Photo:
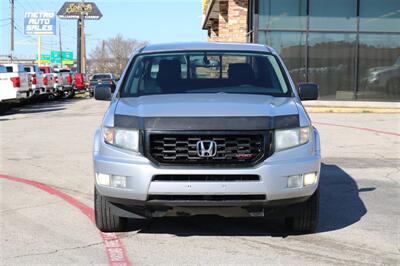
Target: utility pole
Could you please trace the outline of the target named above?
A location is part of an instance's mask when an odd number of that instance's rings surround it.
[[[86,72],[86,47],[85,42],[86,44],[86,39],[84,25],[85,25],[84,20],[84,15],[82,16],[81,27],[81,54],[82,58],[81,73],[85,74]]]
[[[80,73],[85,73],[86,71],[86,56],[85,41],[84,22],[85,16],[84,12],[80,12],[77,28],[78,28],[77,37],[78,37],[77,48],[77,54],[78,64],[77,71]],[[84,0],[82,0],[82,5],[84,4]]]
[[[62,59],[63,61],[62,52],[62,47],[61,32],[61,25],[59,22],[59,41],[60,57],[60,68],[64,67],[63,66],[63,64]]]
[[[82,16],[80,15],[78,20],[77,21],[77,72],[80,73],[81,73],[81,20]]]
[[[10,31],[11,39],[10,37],[11,43],[10,42],[11,57],[11,62],[13,61],[14,53],[14,0],[10,0],[11,14],[11,26]]]

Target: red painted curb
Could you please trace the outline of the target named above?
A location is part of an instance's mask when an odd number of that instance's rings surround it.
[[[397,136],[400,136],[400,133],[391,132],[379,130],[368,128],[359,127],[344,125],[331,123],[321,122],[313,122],[313,124],[317,124],[324,125],[340,127],[346,128],[355,129],[372,132],[381,134]]]
[[[27,184],[42,190],[50,194],[62,199],[71,205],[77,208],[85,215],[89,218],[92,223],[95,223],[95,218],[93,209],[69,195],[66,194],[42,183],[22,178],[18,178],[4,175],[0,175],[0,179],[1,178],[16,182]],[[115,233],[104,233],[99,231],[104,243],[106,250],[106,254],[109,261],[109,265],[117,266],[130,266],[132,265],[127,255],[125,247],[123,243]]]

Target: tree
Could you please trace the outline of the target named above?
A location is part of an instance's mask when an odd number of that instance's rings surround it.
[[[90,54],[90,61],[88,62],[89,68],[89,72],[94,73],[104,72],[108,72],[112,73],[117,76],[121,75],[128,61],[130,56],[134,50],[148,43],[134,39],[126,38],[119,34],[114,37],[100,41],[98,45],[94,48]]]

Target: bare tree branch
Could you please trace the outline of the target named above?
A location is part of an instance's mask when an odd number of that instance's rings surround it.
[[[114,37],[100,41],[98,45],[91,51],[90,56],[89,68],[91,73],[95,73],[108,72],[112,73],[117,76],[121,75],[127,63],[132,52],[136,49],[148,43],[147,42],[134,39],[124,39],[122,35],[119,34]]]

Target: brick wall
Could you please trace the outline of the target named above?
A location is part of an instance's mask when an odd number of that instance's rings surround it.
[[[219,4],[219,10],[220,10],[218,19],[213,19],[210,27],[208,31],[208,41],[231,42],[247,42],[247,20],[248,4],[248,0],[220,0],[218,4]]]

